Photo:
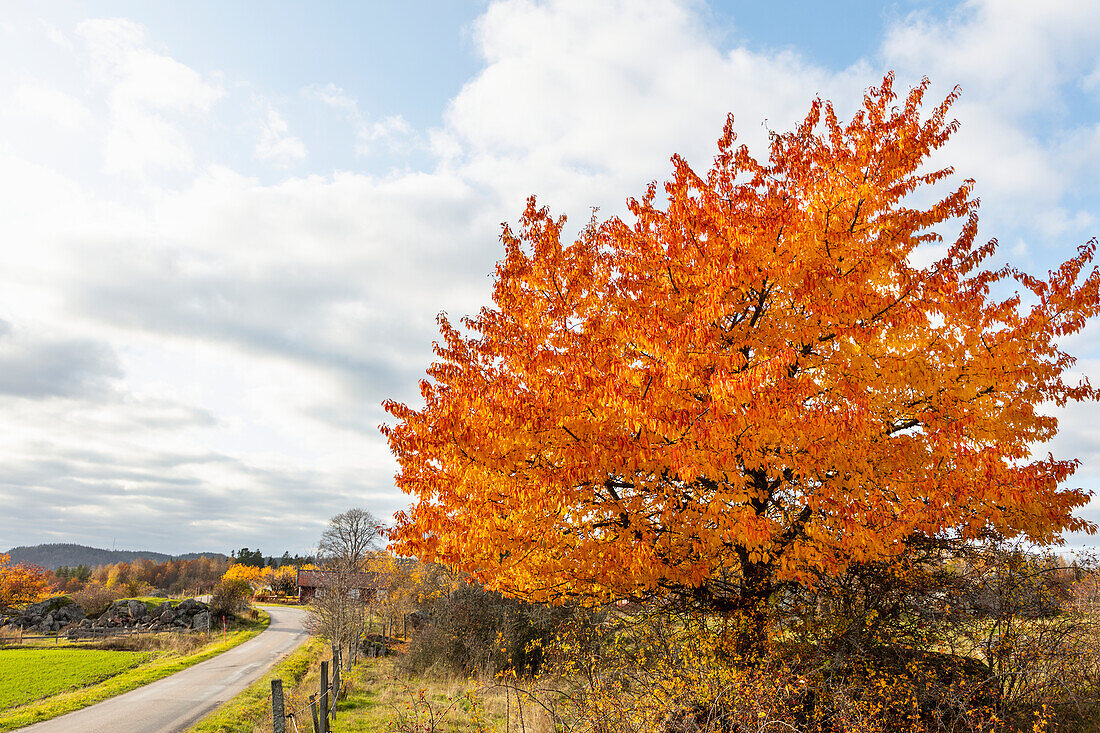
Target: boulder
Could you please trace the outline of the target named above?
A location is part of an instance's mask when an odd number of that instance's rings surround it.
[[[162,610],[158,617],[160,622],[166,624],[171,623],[176,618],[176,614],[169,604],[164,604],[169,606]]]
[[[212,616],[209,610],[199,611],[193,618],[192,628],[197,631],[209,631],[212,626]]]
[[[177,613],[184,614],[192,616],[200,612],[209,610],[209,605],[192,598],[183,600],[176,608]]]
[[[34,603],[28,605],[22,610],[21,615],[29,618],[34,617],[43,617],[53,610],[61,607],[63,601],[69,601],[71,604],[71,600],[63,596],[53,597]]]
[[[44,633],[50,633],[85,617],[84,609],[66,596],[55,596],[27,606],[8,621],[9,625],[26,630],[34,630]]]
[[[55,619],[60,621],[66,625],[83,620],[86,616],[84,609],[78,604],[74,603],[69,605],[63,606],[54,612]]]
[[[126,602],[129,612],[130,617],[134,619],[140,619],[148,616],[149,614],[147,607],[143,602],[131,599]]]

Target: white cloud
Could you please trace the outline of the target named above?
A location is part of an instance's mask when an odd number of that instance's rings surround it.
[[[186,171],[193,167],[193,152],[189,142],[185,124],[189,118],[204,116],[224,93],[217,83],[206,80],[195,70],[149,47],[143,27],[125,19],[99,19],[82,21],[75,30],[84,43],[90,58],[92,80],[106,91],[110,115],[109,130],[104,148],[105,170],[141,178],[151,168]]]
[[[1091,72],[1081,80],[1081,87],[1084,91],[1096,94],[1100,93],[1100,61],[1098,61]]]
[[[1014,115],[1061,106],[1064,85],[1080,76],[1080,64],[1095,62],[1095,43],[1100,32],[1100,5],[1086,0],[1038,4],[1027,0],[967,0],[942,23],[917,12],[890,28],[883,43],[883,54],[888,61],[909,73],[928,75],[941,84],[960,84],[966,94],[980,93],[984,104],[994,106],[999,112]]]
[[[401,114],[391,115],[372,121],[360,110],[358,101],[349,95],[341,88],[330,82],[324,86],[311,86],[302,91],[307,98],[315,99],[339,111],[353,125],[356,140],[354,148],[357,155],[369,155],[381,145],[391,150],[396,150],[407,145],[414,131]]]
[[[1022,0],[968,0],[942,22],[919,12],[902,19],[889,29],[880,48],[883,65],[897,70],[901,79],[913,82],[926,75],[933,81],[934,94],[942,97],[955,83],[961,86],[962,98],[952,111],[962,127],[938,158],[953,163],[960,174],[975,178],[983,201],[983,218],[990,235],[1018,228],[1049,240],[1073,231],[1064,222],[1085,222],[1090,218],[1086,211],[1067,209],[1067,195],[1094,197],[1099,193],[1093,173],[1100,160],[1100,148],[1077,147],[1068,153],[1066,139],[1080,139],[1088,134],[1070,114],[1095,65],[1095,49],[1100,40],[1100,5],[1090,2],[1033,3]]]
[[[268,104],[265,121],[262,123],[260,135],[255,147],[255,156],[261,160],[285,167],[296,161],[304,159],[307,155],[307,150],[303,142],[298,138],[289,134],[289,129],[287,124],[280,114]]]
[[[464,86],[447,111],[446,129],[431,136],[436,151],[453,156],[457,145],[464,151],[463,168],[471,178],[502,193],[511,211],[519,211],[525,196],[534,192],[553,208],[584,217],[590,205],[617,212],[627,196],[640,194],[648,181],[666,177],[671,154],[679,152],[701,169],[710,163],[727,114],[735,111],[740,138],[760,151],[767,139],[767,128],[784,129],[805,113],[817,93],[835,98],[843,105],[856,98],[868,81],[867,69],[855,68],[835,75],[790,52],[770,55],[737,48],[725,53],[714,46],[698,15],[689,7],[668,0],[596,4],[571,0],[557,3],[494,3],[476,25],[474,34],[487,66]]]
[[[6,110],[9,114],[13,113],[39,124],[44,124],[71,129],[81,129],[91,124],[93,118],[87,107],[76,98],[44,82],[20,83],[14,90],[11,97],[11,109]]]

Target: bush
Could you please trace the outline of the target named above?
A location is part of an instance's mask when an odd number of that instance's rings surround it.
[[[213,590],[210,605],[212,611],[218,615],[235,615],[246,607],[252,593],[251,586],[245,581],[240,578],[220,581]]]
[[[475,585],[463,585],[431,603],[426,609],[430,622],[413,635],[407,652],[398,663],[403,672],[410,674],[419,674],[430,668],[457,674],[468,675],[479,673],[495,674],[508,669],[523,677],[536,674],[543,663],[543,646],[548,643],[561,623],[573,615],[569,609],[531,604],[508,598]]]
[[[728,653],[736,633],[720,618],[668,613],[667,608],[629,613],[610,611],[602,624],[569,624],[547,649],[547,666],[536,688],[528,692],[565,729],[575,731],[655,731],[661,733],[712,733],[782,731],[803,733],[986,733],[993,730],[998,699],[989,684],[989,669],[980,662],[950,655],[902,650],[882,650],[865,657],[849,657],[836,662],[818,657],[815,649],[776,645],[749,663]]]
[[[126,590],[119,586],[110,586],[94,582],[86,585],[81,589],[70,594],[73,600],[83,608],[87,616],[94,618],[99,616],[110,606],[112,602],[126,596]]]

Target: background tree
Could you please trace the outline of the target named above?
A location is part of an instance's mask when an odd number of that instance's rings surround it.
[[[251,594],[259,591],[266,583],[262,568],[251,565],[247,565],[236,563],[227,569],[222,578],[222,582],[229,581],[243,581],[249,588]]]
[[[220,581],[215,585],[211,593],[210,608],[216,615],[223,616],[234,615],[245,609],[252,595],[252,590],[248,582],[241,578],[228,578]]]
[[[24,605],[36,601],[48,592],[49,586],[48,572],[41,568],[20,564],[10,564],[10,555],[0,552],[0,611],[6,610]]]
[[[297,591],[297,568],[292,565],[287,565],[276,568],[270,568],[265,569],[263,577],[267,586],[274,593],[285,596],[289,596],[294,595]]]
[[[1049,544],[1063,531],[1094,531],[1094,525],[1072,514],[1090,494],[1062,486],[1078,463],[1030,454],[1033,446],[1054,437],[1058,420],[1037,410],[1039,404],[1097,399],[1094,387],[1062,379],[1074,359],[1058,346],[1099,310],[1100,272],[1087,269],[1096,249],[1093,241],[1042,280],[1008,267],[983,270],[997,243],[976,244],[978,203],[968,179],[918,208],[953,171],[926,167],[958,125],[946,116],[956,93],[922,117],[925,82],[899,101],[889,75],[845,125],[829,104],[816,101],[794,131],[773,135],[766,163],[736,145],[730,118],[711,171],[700,176],[678,156],[662,202],[652,184],[642,199],[627,201],[634,222],[593,220],[572,244],[562,243],[564,223],[530,200],[517,233],[505,226],[492,306],[463,321],[465,334],[441,316],[442,344],[422,386],[423,409],[387,402],[396,424],[383,429],[399,462],[398,485],[417,499],[390,534],[397,552],[462,567],[491,588],[535,600],[643,598],[662,593],[748,621],[739,642],[752,648],[766,631],[764,603],[786,584],[811,584],[819,574],[838,575],[852,564],[900,557],[911,537],[955,533],[965,541],[989,532]],[[961,232],[927,267],[912,255],[955,222]],[[992,297],[1014,282],[1027,296]]]
[[[369,553],[380,548],[383,528],[383,524],[369,512],[357,507],[332,517],[318,544],[318,558],[325,566],[345,570],[360,570],[364,568]]]
[[[316,574],[321,583],[316,595],[307,608],[307,627],[314,634],[328,640],[334,651],[349,649],[345,658],[350,663],[368,624],[367,604],[371,599],[363,595],[368,560],[381,543],[382,523],[370,513],[362,509],[354,508],[332,517],[320,540],[317,553],[322,572]],[[378,580],[370,584],[378,587]]]
[[[234,553],[235,552],[231,552],[231,557],[235,559],[236,563],[243,565],[252,567],[263,568],[266,564],[262,553],[259,549],[253,550],[245,547]]]

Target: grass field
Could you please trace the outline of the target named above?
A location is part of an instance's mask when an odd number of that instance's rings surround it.
[[[213,657],[256,636],[270,623],[270,617],[261,611],[259,620],[247,622],[240,628],[224,637],[219,633],[178,635],[172,634],[149,635],[105,640],[101,643],[115,648],[110,650],[75,649],[70,646],[43,647],[25,650],[48,655],[70,654],[76,651],[98,651],[108,654],[128,653],[146,655],[145,660],[112,675],[76,689],[62,688],[48,697],[8,708],[0,708],[0,732],[12,730],[55,717],[137,688]],[[47,657],[46,668],[56,669],[61,667],[49,660],[62,659],[56,657]],[[0,655],[24,650],[1,650]]]
[[[106,651],[87,649],[62,648],[58,649],[20,649],[0,650],[0,711],[63,692],[94,684],[147,661],[153,656],[151,652]]]

